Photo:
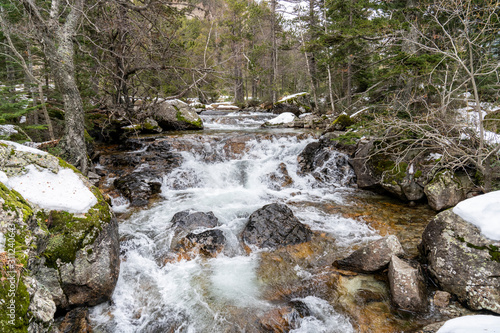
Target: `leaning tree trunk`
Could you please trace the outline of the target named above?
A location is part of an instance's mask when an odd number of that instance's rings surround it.
[[[82,100],[76,83],[74,63],[74,51],[73,38],[76,34],[83,11],[86,0],[67,0],[63,2],[59,0],[50,1],[50,11],[46,11],[39,3],[31,0],[20,0],[33,23],[34,32],[43,48],[44,54],[48,60],[57,87],[63,98],[65,114],[65,132],[61,145],[68,161],[80,170],[84,174],[88,174],[88,161],[84,136],[84,113]]]
[[[50,65],[56,85],[63,98],[65,114],[65,125],[64,136],[62,140],[62,147],[67,156],[67,161],[79,169],[82,173],[86,175],[88,171],[88,161],[85,141],[84,138],[84,112],[82,100],[76,83],[74,63],[74,51],[71,36],[65,34],[61,29],[56,37],[58,41],[57,44],[50,40],[44,42],[45,53],[48,57]]]

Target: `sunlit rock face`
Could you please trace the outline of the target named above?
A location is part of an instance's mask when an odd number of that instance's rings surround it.
[[[488,310],[500,314],[500,242],[487,238],[481,234],[479,229],[471,223],[465,221],[451,210],[447,210],[437,215],[427,226],[422,236],[422,242],[420,246],[421,253],[427,260],[429,267],[429,271],[439,283],[441,288],[455,295],[472,309],[477,310]]]

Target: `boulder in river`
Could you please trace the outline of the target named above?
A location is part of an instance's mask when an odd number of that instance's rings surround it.
[[[45,332],[51,326],[56,308],[63,311],[71,307],[96,305],[109,299],[117,282],[120,264],[119,251],[118,225],[108,205],[97,188],[91,186],[88,180],[74,168],[56,157],[42,151],[10,142],[4,141],[0,144],[0,202],[3,208],[0,212],[0,231],[6,240],[0,251],[4,255],[13,254],[12,269],[18,273],[12,277],[17,289],[13,300],[16,305],[15,325],[20,331],[27,330]],[[10,283],[0,283],[0,291],[2,295],[9,289]],[[8,312],[1,310],[0,315],[1,326],[8,322],[2,317]]]
[[[292,244],[297,244],[310,241],[312,232],[308,226],[300,222],[294,215],[290,208],[283,204],[273,203],[263,207],[251,214],[241,236],[246,245],[252,245],[261,248],[275,248]]]
[[[350,255],[343,259],[335,261],[334,265],[335,265],[341,268],[359,272],[374,272],[387,267],[391,260],[392,256],[400,256],[404,254],[404,251],[397,237],[393,235],[388,236],[375,241],[362,248],[355,251]]]
[[[477,227],[461,218],[450,209],[440,213],[428,224],[422,236],[422,241],[419,248],[428,264],[428,270],[432,277],[436,279],[442,289],[456,295],[461,302],[466,303],[472,310],[488,310],[500,314],[500,242],[485,237]],[[493,217],[498,220],[498,215]]]
[[[194,109],[187,104],[179,100],[166,100],[153,106],[150,111],[145,113],[154,120],[164,130],[198,130],[203,129],[203,123],[201,119]]]
[[[420,267],[415,268],[401,259],[395,256],[392,256],[389,266],[389,270],[388,274],[391,292],[391,296],[394,304],[399,308],[404,310],[418,312],[425,312],[428,306],[428,302],[426,288],[424,278]]]

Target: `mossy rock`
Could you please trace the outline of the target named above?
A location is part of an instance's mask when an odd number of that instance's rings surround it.
[[[30,240],[32,236],[28,226],[29,221],[33,214],[31,207],[22,197],[19,193],[8,189],[4,184],[0,183],[0,202],[2,206],[0,213],[0,228],[5,237],[5,256],[2,256],[0,260],[1,271],[0,288],[0,331],[5,332],[27,332],[31,317],[28,309],[30,304],[30,296],[25,283],[25,279],[28,274],[27,266],[28,260],[28,253],[31,247]]]
[[[75,214],[62,211],[50,211],[40,210],[37,214],[37,218],[39,222],[48,232],[47,247],[40,255],[46,258],[46,263],[47,267],[58,268],[58,262],[70,263],[75,260],[77,251],[94,242],[102,229],[103,225],[108,224],[111,220],[112,216],[107,203],[97,188],[92,187],[92,191],[98,200],[97,204],[90,208],[88,212],[84,214]]]
[[[491,112],[487,114],[484,118],[484,125],[485,129],[494,132],[498,134],[500,134],[500,110],[496,110],[498,111]]]
[[[354,125],[355,121],[350,118],[347,114],[341,114],[333,121],[329,127],[333,130],[341,131],[345,131],[348,127]]]

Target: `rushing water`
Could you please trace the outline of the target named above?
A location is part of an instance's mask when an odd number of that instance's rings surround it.
[[[305,304],[308,312],[295,318],[289,330],[293,332],[354,332],[353,325],[348,317],[325,292],[314,290],[291,294],[286,301],[269,295],[275,293],[272,285],[281,280],[295,287],[314,283],[314,277],[325,273],[318,273],[319,263],[313,264],[294,259],[280,273],[273,269],[270,253],[255,251],[248,255],[240,245],[239,236],[250,214],[264,205],[275,202],[286,203],[300,220],[325,238],[317,257],[327,265],[340,254],[355,246],[381,236],[364,222],[324,208],[340,205],[355,191],[351,187],[354,175],[344,162],[346,156],[334,152],[325,164],[327,168],[317,171],[316,176],[300,174],[297,157],[307,144],[315,140],[314,135],[281,130],[262,131],[259,126],[269,115],[236,113],[223,116],[204,115],[205,125],[203,151],[188,149],[181,151],[183,161],[181,166],[163,177],[162,199],[149,209],[136,212],[120,223],[122,255],[121,270],[112,301],[93,308],[90,316],[97,332],[260,332],[265,316],[290,301]],[[174,214],[182,210],[211,211],[218,218],[227,241],[223,252],[213,259],[197,257],[191,260],[166,261],[174,235],[171,220]],[[227,138],[252,132],[251,137],[243,141],[243,150],[227,150],[227,140],[220,140],[221,136]],[[190,136],[189,140],[197,141],[196,136]]]

